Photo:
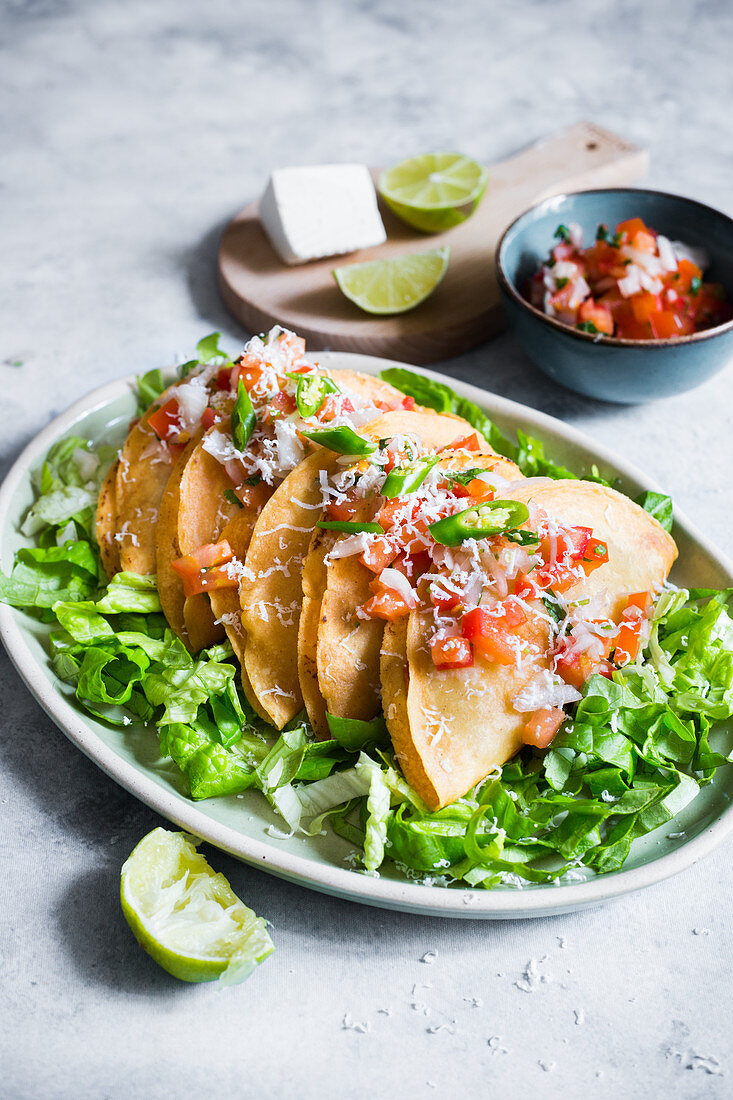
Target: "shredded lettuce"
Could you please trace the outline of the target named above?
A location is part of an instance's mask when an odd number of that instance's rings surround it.
[[[171,761],[195,801],[258,790],[293,833],[319,835],[327,825],[355,849],[365,871],[373,874],[390,858],[406,875],[428,883],[460,883],[476,888],[550,882],[620,869],[635,839],[670,822],[731,757],[710,739],[712,723],[726,723],[733,714],[733,623],[727,607],[733,591],[664,589],[655,604],[647,646],[635,663],[607,678],[593,675],[548,751],[527,749],[452,805],[432,813],[404,779],[392,754],[383,716],[369,722],[328,715],[330,740],[318,741],[303,714],[278,735],[251,710],[238,685],[237,666],[228,642],[192,656],[168,626],[160,608],[155,577],[122,572],[106,583],[93,531],[96,493],[114,453],[73,435],[55,445],[33,480],[37,498],[22,527],[39,545],[18,551],[10,576],[0,575],[0,599],[52,625],[48,640],[51,668],[77,705],[100,720],[122,727],[143,724],[156,728],[161,757]],[[479,408],[457,397],[448,387],[398,367],[382,375],[421,404],[462,415],[501,453],[515,460],[525,474],[569,478],[576,474],[546,458],[542,442],[520,431],[513,444]],[[672,502],[660,493],[645,493],[637,502],[669,529],[672,523]],[[182,368],[226,357],[216,333],[200,342],[196,358]],[[140,400],[147,406],[166,384],[157,371],[140,379]],[[595,467],[586,476],[603,481]]]

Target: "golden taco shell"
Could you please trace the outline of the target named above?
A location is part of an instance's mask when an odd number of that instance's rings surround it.
[[[383,703],[388,729],[406,777],[433,810],[453,801],[513,756],[522,745],[527,714],[515,712],[511,702],[539,669],[549,667],[548,647],[549,627],[541,617],[531,617],[517,632],[540,650],[537,655],[528,654],[519,667],[493,664],[475,652],[473,668],[439,671],[434,667],[428,646],[433,624],[429,612],[411,612],[405,638],[406,685],[404,689],[384,656],[382,660]],[[517,483],[504,492],[505,497],[533,503],[563,525],[592,527],[595,536],[608,544],[610,560],[564,594],[568,601],[597,596],[595,615],[618,619],[629,594],[660,588],[678,552],[672,539],[656,520],[620,493],[593,483],[534,478]]]

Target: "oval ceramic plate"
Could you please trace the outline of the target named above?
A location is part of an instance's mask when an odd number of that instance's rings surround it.
[[[722,840],[733,827],[733,808],[729,803],[733,779],[727,768],[673,822],[636,842],[623,871],[564,884],[484,891],[423,885],[401,878],[394,867],[373,878],[348,867],[349,845],[335,836],[279,838],[281,824],[258,791],[194,804],[186,794],[171,762],[159,758],[155,732],[132,726],[123,731],[105,726],[79,711],[52,674],[44,644],[45,628],[23,613],[0,604],[0,634],[14,664],[36,699],[69,739],[120,785],[171,821],[250,864],[304,886],[358,902],[429,915],[492,919],[555,914],[591,905],[652,884],[688,867]],[[99,388],[52,422],[21,454],[0,490],[0,564],[7,572],[16,549],[27,544],[17,529],[32,499],[29,476],[58,438],[73,432],[88,438],[120,443],[135,409],[133,377]],[[558,420],[437,373],[423,372],[452,386],[460,395],[479,404],[509,433],[520,427],[543,440],[551,457],[576,469],[586,469],[595,461],[606,475],[620,476],[622,488],[633,496],[654,486],[637,471]],[[733,566],[678,514],[675,529],[681,561],[672,576],[679,584],[703,587],[733,586]],[[344,353],[323,353],[318,358],[324,366],[376,373],[395,362]]]

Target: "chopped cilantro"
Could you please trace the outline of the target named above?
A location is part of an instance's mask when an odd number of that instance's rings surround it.
[[[561,290],[568,284],[569,280],[568,278],[557,278],[555,281],[555,285],[557,290]]]
[[[691,278],[690,290],[690,294],[695,296],[699,293],[702,283],[701,277],[695,276]]]
[[[569,229],[564,224],[560,224],[557,228],[553,236],[564,243],[571,243],[571,237]]]
[[[600,334],[600,331],[593,321],[585,321],[577,324],[575,328],[579,331],[594,334]]]

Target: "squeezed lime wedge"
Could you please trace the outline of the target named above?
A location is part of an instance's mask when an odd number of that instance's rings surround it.
[[[264,918],[259,918],[237,898],[225,876],[213,871],[204,857],[196,849],[197,840],[185,833],[157,828],[144,837],[124,864],[121,875],[120,894],[123,913],[139,943],[157,963],[175,977],[188,982],[220,981],[228,985],[243,981],[274,949]]]
[[[333,271],[337,284],[346,297],[368,313],[385,315],[403,313],[416,307],[432,293],[444,277],[450,257],[450,249],[446,246],[438,249],[395,257],[390,259],[353,264],[340,267]]]
[[[474,212],[480,201],[486,188],[488,173],[486,168],[470,158],[458,153],[429,153],[410,158],[383,171],[378,182],[378,190],[392,211],[409,225],[425,232],[438,232],[460,224]]]

